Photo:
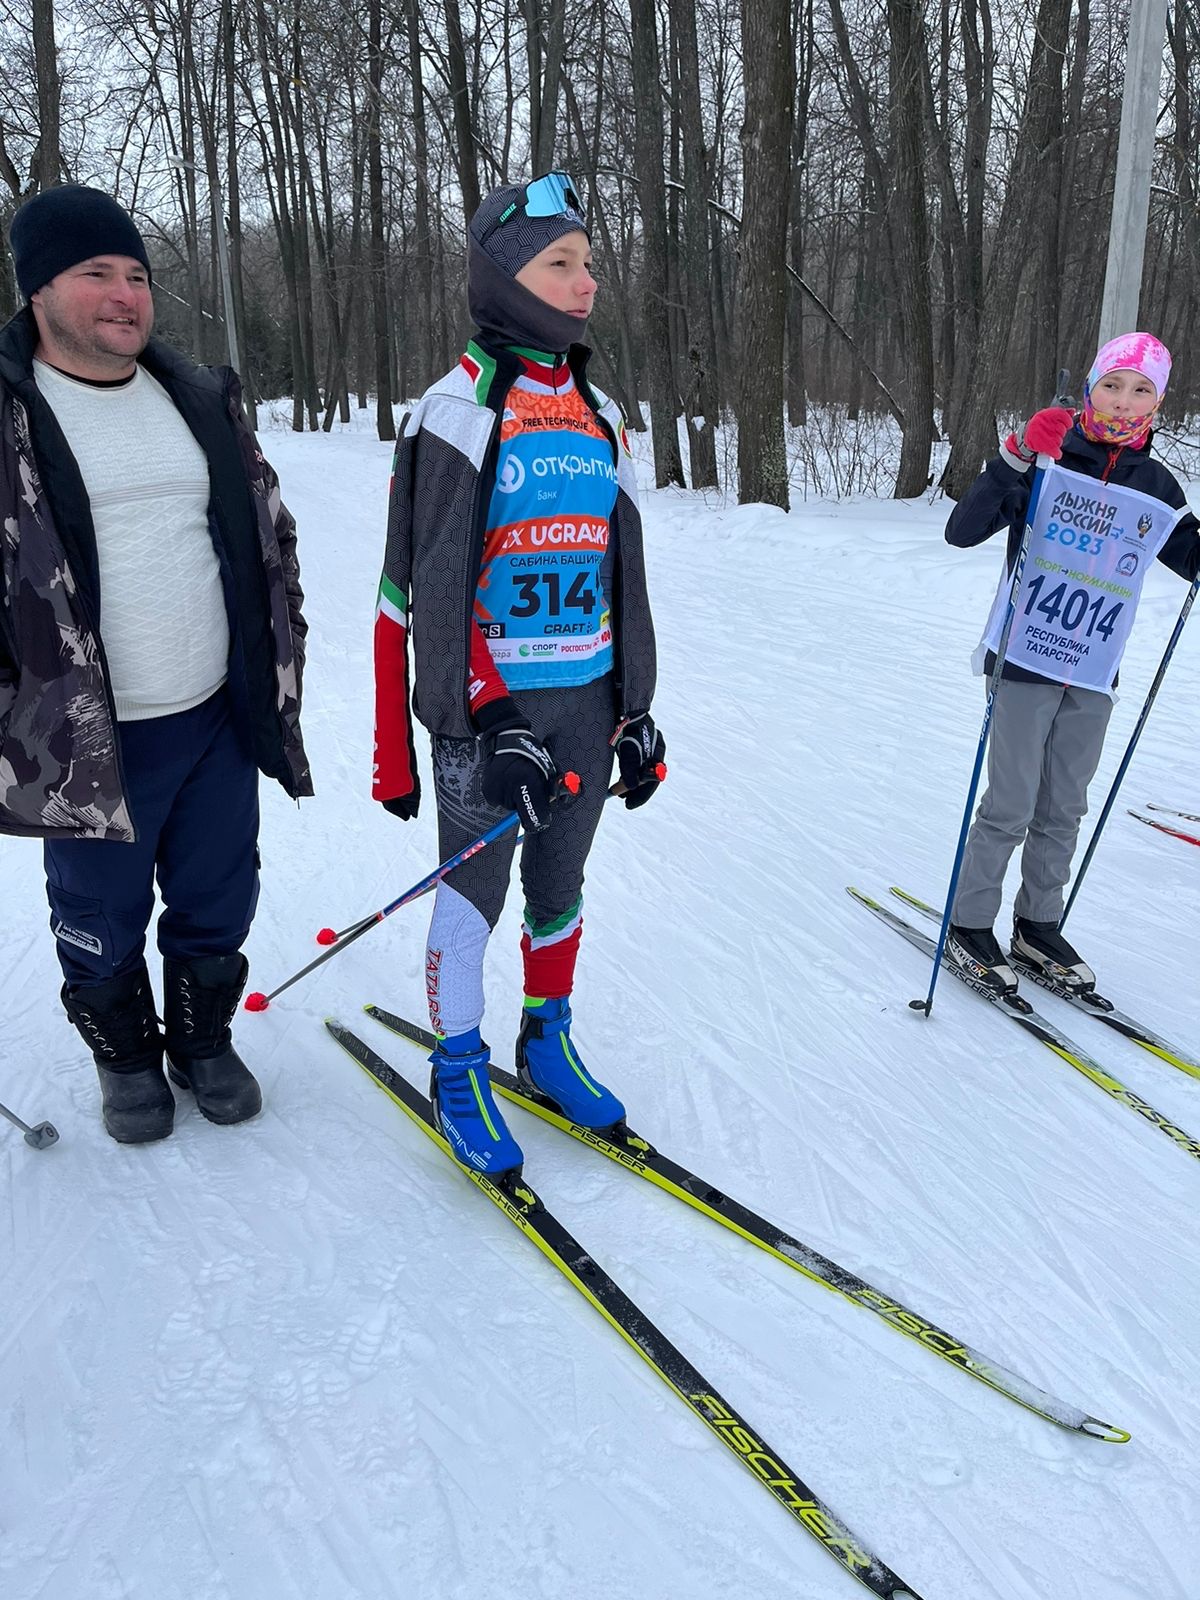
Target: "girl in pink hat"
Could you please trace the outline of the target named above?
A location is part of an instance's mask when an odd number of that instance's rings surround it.
[[[987,788],[968,836],[945,948],[952,960],[1002,993],[1016,992],[1019,971],[1036,972],[1075,989],[1095,988],[1095,974],[1060,932],[1066,882],[1111,711],[1120,658],[1132,625],[1145,572],[1156,557],[1190,583],[1200,571],[1200,526],[1172,472],[1151,455],[1153,425],[1170,377],[1171,355],[1155,335],[1135,331],[1104,343],[1089,371],[1079,414],[1059,404],[1037,412],[1007,440],[951,514],[944,536],[951,545],[971,548],[1007,528],[1007,562],[975,661],[977,672],[993,672],[1015,564],[1030,507],[1031,467],[1040,453],[1055,462],[1042,484],[991,723]],[[1007,863],[1024,840],[1009,959],[994,936]]]

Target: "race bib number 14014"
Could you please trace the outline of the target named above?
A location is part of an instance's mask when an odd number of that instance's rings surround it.
[[[1010,662],[1052,680],[1110,693],[1131,631],[1146,572],[1184,512],[1128,487],[1115,487],[1054,464],[1044,474],[1006,656]],[[1001,579],[975,663],[979,671],[986,651],[998,649],[1011,585],[1007,572]]]

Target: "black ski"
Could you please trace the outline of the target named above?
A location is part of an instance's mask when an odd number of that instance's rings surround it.
[[[492,1065],[488,1070],[496,1089],[506,1098],[738,1234],[812,1280],[867,1309],[950,1364],[1052,1423],[1109,1442],[1126,1442],[1130,1435],[1048,1394],[984,1355],[723,1193],[659,1151],[625,1124],[601,1133],[568,1121],[547,1098],[522,1087],[515,1075]],[[394,1033],[427,1050],[437,1043],[431,1031],[372,1004],[365,1011]]]
[[[1024,960],[1014,950],[1009,952],[1009,964],[1019,976],[1028,979],[1084,1013],[1093,1017],[1158,1058],[1193,1077],[1200,1079],[1200,1063],[1127,1014],[1117,1009],[1114,1002],[1092,989],[1083,989],[1056,980],[1053,976]],[[942,914],[936,907],[894,885],[890,893],[940,925]]]
[[[943,964],[948,971],[1010,1018],[1113,1098],[1141,1115],[1193,1158],[1200,1159],[1200,1142],[1190,1136],[1112,1075],[1018,996],[1009,999],[959,967],[947,956],[943,954]],[[936,942],[892,911],[852,886],[848,892],[876,916],[932,960],[936,952]]]
[[[921,1600],[921,1596],[864,1546],[813,1493],[591,1257],[518,1174],[499,1182],[454,1163],[547,1257],[705,1425],[747,1467],[781,1505],[866,1589],[885,1600]],[[451,1150],[434,1125],[428,1098],[345,1026],[329,1018],[324,1025],[341,1046],[452,1161]]]
[[[1200,814],[1175,809],[1151,802],[1145,802],[1146,809],[1155,811],[1187,821],[1200,823]]]

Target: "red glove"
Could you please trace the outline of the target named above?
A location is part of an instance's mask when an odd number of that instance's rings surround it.
[[[1063,440],[1075,421],[1074,413],[1065,407],[1055,406],[1040,410],[1030,417],[1018,434],[1010,435],[1006,445],[1008,450],[1025,462],[1032,462],[1038,454],[1044,454],[1057,461],[1061,457]]]

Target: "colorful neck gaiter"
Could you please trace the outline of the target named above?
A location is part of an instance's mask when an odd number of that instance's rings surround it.
[[[1084,435],[1091,440],[1112,446],[1142,446],[1148,437],[1157,409],[1140,416],[1117,418],[1098,411],[1093,406],[1089,387],[1085,389],[1084,405],[1079,420],[1079,425]]]

